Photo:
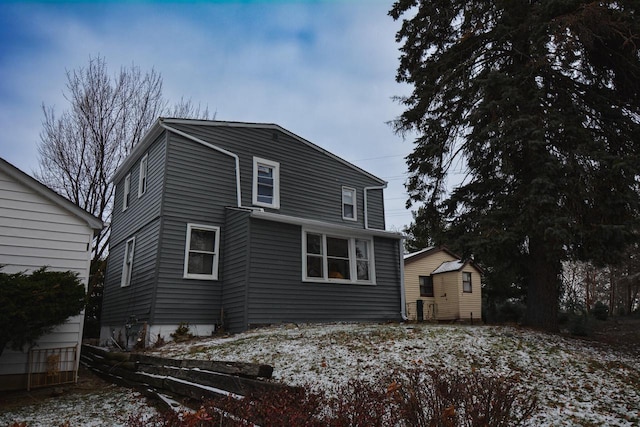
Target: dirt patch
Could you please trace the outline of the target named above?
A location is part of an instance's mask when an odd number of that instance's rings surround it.
[[[595,321],[593,324],[593,334],[591,338],[595,341],[605,344],[613,348],[631,352],[635,354],[640,354],[640,318],[633,318],[625,317],[623,318],[611,318],[605,321]]]
[[[111,384],[104,380],[85,367],[81,365],[79,370],[77,383],[65,384],[61,385],[38,388],[32,390],[0,391],[0,409],[8,411],[14,408],[18,408],[27,405],[41,402],[48,399],[73,394],[89,394],[106,387]]]

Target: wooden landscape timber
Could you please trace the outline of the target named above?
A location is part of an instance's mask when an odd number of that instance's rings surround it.
[[[199,401],[227,396],[240,398],[250,393],[280,390],[287,386],[267,381],[272,377],[273,366],[239,362],[215,361],[165,358],[137,353],[113,352],[101,347],[82,345],[81,362],[98,374],[113,382],[140,390],[145,393],[170,395],[192,399]]]

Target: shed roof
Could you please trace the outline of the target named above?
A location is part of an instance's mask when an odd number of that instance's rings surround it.
[[[460,260],[455,260],[453,261],[443,262],[437,269],[432,272],[432,274],[444,273],[446,272],[457,271],[461,269],[466,263]]]

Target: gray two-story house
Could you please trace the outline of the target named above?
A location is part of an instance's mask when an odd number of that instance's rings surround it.
[[[116,192],[111,224],[110,251],[104,291],[101,338],[103,342],[115,335],[127,335],[144,324],[147,343],[161,337],[167,340],[181,323],[188,322],[192,334],[209,335],[219,327],[227,331],[241,331],[254,326],[286,322],[379,321],[401,320],[404,311],[402,235],[385,230],[383,192],[386,182],[277,125],[160,118],[130,154],[115,175]]]

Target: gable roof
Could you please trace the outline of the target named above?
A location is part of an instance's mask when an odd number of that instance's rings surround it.
[[[102,221],[51,189],[19,169],[0,157],[0,170],[18,182],[24,185],[51,202],[72,214],[86,223],[92,230],[101,230],[104,226]]]
[[[380,183],[380,185],[387,185],[386,181],[368,172],[332,153],[276,124],[270,123],[258,123],[210,120],[167,118],[160,117],[151,127],[147,132],[143,139],[136,145],[115,173],[113,181],[117,182],[123,172],[129,170],[135,162],[147,149],[164,129],[162,125],[181,124],[214,127],[248,128],[251,129],[267,129],[279,131],[337,161],[359,172]]]

